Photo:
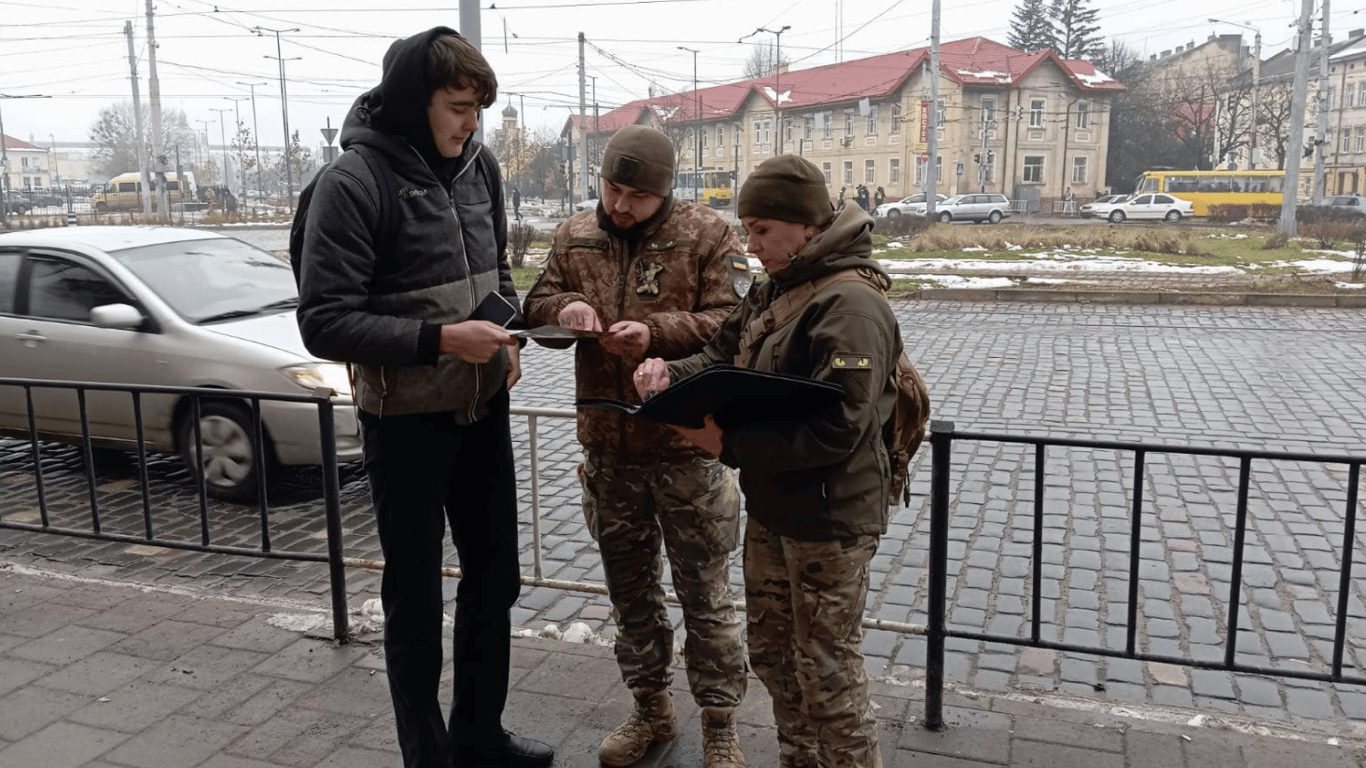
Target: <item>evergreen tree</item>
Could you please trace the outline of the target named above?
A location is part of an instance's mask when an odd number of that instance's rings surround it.
[[[1049,49],[1056,49],[1056,33],[1050,11],[1044,0],[1022,0],[1014,11],[1008,33],[1008,43],[1011,47],[1028,52]]]
[[[1049,10],[1056,36],[1056,43],[1053,49],[1064,59],[1090,59],[1104,45],[1099,35],[1098,10],[1089,7],[1089,0],[1053,0]]]

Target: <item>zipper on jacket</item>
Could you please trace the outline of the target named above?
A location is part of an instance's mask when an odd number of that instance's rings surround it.
[[[384,405],[388,392],[388,386],[385,366],[380,366],[379,372],[380,374],[380,395],[379,408],[377,418],[383,418],[384,412]]]

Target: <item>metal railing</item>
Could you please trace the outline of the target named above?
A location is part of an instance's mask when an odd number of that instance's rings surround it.
[[[946,640],[960,639],[1288,678],[1366,684],[1366,676],[1344,672],[1360,474],[1366,457],[1209,448],[955,431],[953,423],[936,421],[930,427],[930,485],[926,625],[865,617],[864,627],[926,637],[925,727],[942,728]],[[345,567],[383,568],[380,560],[348,557],[343,552],[334,406],[329,389],[295,396],[261,392],[0,379],[0,387],[23,387],[28,405],[30,444],[41,523],[36,525],[0,518],[1,528],[226,554],[327,563],[335,639],[348,640]],[[196,418],[201,401],[233,399],[250,404],[254,429],[253,444],[258,453],[263,443],[260,406],[263,401],[309,403],[317,408],[321,443],[334,449],[322,451],[323,508],[326,528],[326,552],[278,550],[272,546],[265,483],[258,483],[259,550],[213,543],[205,481],[201,472],[196,479],[199,503],[199,541],[173,540],[159,535],[153,523],[140,402],[145,394],[190,397]],[[1248,529],[1250,481],[1253,461],[1286,461],[1346,465],[1348,475],[1330,669],[1324,672],[1278,668],[1240,662],[1237,657],[1244,551]],[[1238,462],[1232,570],[1229,580],[1223,659],[1215,660],[1150,652],[1138,648],[1139,552],[1146,517],[1144,491],[1145,466],[1152,454],[1218,457]],[[1129,557],[1123,649],[1046,639],[1043,634],[1044,479],[1050,475],[1047,454],[1050,447],[1116,451],[1132,455],[1134,484],[1127,502]],[[951,626],[949,622],[950,525],[955,505],[952,490],[954,444],[971,441],[1032,446],[1032,522],[1029,630],[1026,637]],[[138,476],[142,499],[142,535],[102,531],[85,396],[86,391],[128,392],[138,424]],[[53,525],[48,514],[40,449],[33,417],[33,388],[74,389],[80,406],[83,454],[90,506],[89,530]],[[533,541],[532,575],[523,577],[524,584],[606,595],[606,585],[544,578],[542,566],[540,419],[574,419],[574,409],[513,407],[512,413],[528,419]],[[458,568],[445,568],[446,575],[459,576]]]

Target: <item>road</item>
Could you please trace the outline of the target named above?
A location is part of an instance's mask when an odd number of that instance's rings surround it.
[[[1366,456],[1366,314],[1349,310],[898,301],[895,306],[909,350],[931,387],[935,419],[954,421],[958,429]],[[1260,461],[1254,465],[1238,659],[1292,669],[1324,669],[1330,652],[1347,481],[1345,466]],[[1152,455],[1145,474],[1145,525],[1140,573],[1139,648],[1221,659],[1232,558],[1232,512],[1239,468],[1234,462]],[[1366,714],[1366,690],[1354,686],[1258,677],[977,643],[951,643],[948,680],[985,689],[1083,696],[1136,705],[1183,705],[1277,721],[1332,721]],[[1112,451],[1058,450],[1048,456],[1042,602],[1045,638],[1122,648],[1132,464]],[[1033,455],[1012,446],[966,443],[955,450],[949,623],[967,629],[1028,632]],[[114,579],[185,584],[208,590],[323,602],[327,575],[321,567],[8,532],[0,540],[0,560],[41,564]],[[544,577],[601,583],[597,551],[581,522],[574,470],[580,458],[570,422],[541,419],[541,559]],[[916,459],[912,505],[895,512],[874,564],[868,615],[894,621],[924,622],[929,459],[926,449]],[[273,483],[270,521],[276,547],[321,546],[316,479],[304,473]],[[532,628],[581,622],[600,636],[610,636],[613,623],[604,597],[536,587],[524,591],[513,618]],[[516,405],[569,407],[571,353],[532,346],[524,353],[525,380],[513,391]],[[49,446],[43,460],[55,522],[88,525],[87,494],[78,451]],[[197,505],[176,461],[158,460],[151,469],[157,527],[198,540]],[[135,467],[118,457],[101,462],[96,485],[106,530],[142,531]],[[925,643],[918,637],[872,629],[864,640],[869,673],[907,682],[920,677]],[[25,446],[0,442],[0,515],[36,522],[32,469]],[[352,466],[342,472],[347,555],[379,557],[364,480]],[[247,508],[213,504],[214,541],[257,545],[257,520]],[[1359,577],[1352,586],[1346,665],[1357,675],[1366,667],[1366,597]],[[526,420],[518,419],[513,433],[521,463],[524,521],[531,513]],[[377,594],[377,574],[351,569],[347,577],[353,606]],[[532,541],[529,521],[523,528],[524,564],[530,570]],[[1357,563],[1366,549],[1357,533]],[[730,579],[741,588],[738,566]]]

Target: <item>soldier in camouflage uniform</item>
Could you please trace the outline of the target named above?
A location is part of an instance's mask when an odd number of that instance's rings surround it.
[[[637,703],[629,718],[603,740],[598,757],[607,766],[627,766],[639,760],[651,744],[675,738],[677,725],[669,695],[674,630],[667,615],[662,584],[661,544],[667,553],[675,589],[682,605],[686,636],[684,652],[690,689],[702,712],[705,766],[728,768],[746,765],[735,732],[734,712],[746,690],[745,652],[727,577],[728,558],[738,539],[739,496],[730,470],[664,426],[605,410],[579,409],[578,435],[586,456],[580,472],[585,520],[601,551],[607,585],[618,627],[615,649],[623,679]],[[638,125],[618,130],[606,148],[602,168],[602,197],[597,210],[578,213],[558,229],[544,272],[527,296],[524,312],[530,325],[554,324],[606,334],[577,342],[576,356],[577,395],[640,402],[630,375],[647,354],[671,359],[698,352],[750,286],[748,263],[734,230],[713,210],[672,197],[673,151],[664,133]]]
[[[812,281],[854,268],[888,281],[871,254],[872,217],[857,205],[833,215],[822,172],[795,154],[766,159],[743,184],[736,210],[749,235],[748,251],[762,262],[770,279],[754,287],[700,354],[668,363],[650,358],[638,370],[637,388],[658,390],[709,365],[728,363],[837,384],[845,391],[844,402],[818,412],[792,415],[792,420],[734,425],[722,431],[709,416],[703,430],[678,430],[729,466],[738,467],[748,515],[743,556],[750,663],[772,696],[781,768],[877,768],[882,764],[861,651],[862,613],[869,587],[869,563],[887,526],[892,464],[881,432],[897,397],[890,377],[903,348],[897,322],[883,294],[862,280],[832,282],[809,296],[786,325],[769,324],[769,308],[786,296],[801,296]]]

